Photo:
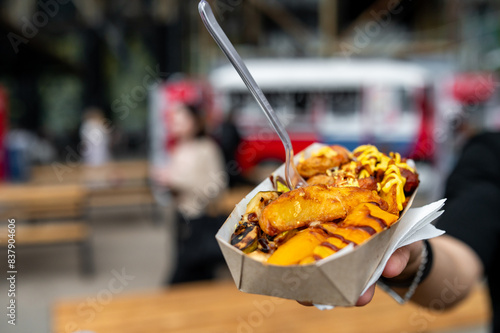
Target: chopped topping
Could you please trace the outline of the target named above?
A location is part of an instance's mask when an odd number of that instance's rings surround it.
[[[326,146],[321,148],[317,151],[312,153],[312,156],[317,157],[323,156],[329,158],[335,157],[339,154],[329,146]]]

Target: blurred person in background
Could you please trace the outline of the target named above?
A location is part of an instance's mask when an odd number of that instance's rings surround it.
[[[110,161],[111,157],[110,148],[110,127],[101,109],[94,107],[92,107],[84,111],[83,122],[80,131],[80,138],[83,148],[81,151],[84,164],[90,166],[97,166],[102,165]]]
[[[28,181],[31,176],[31,166],[37,164],[48,164],[56,159],[56,150],[49,140],[46,139],[42,136],[25,129],[15,127],[8,131],[6,138],[7,164],[7,174],[10,181]]]
[[[229,179],[229,186],[233,187],[239,183],[244,182],[239,165],[236,159],[236,153],[242,139],[237,127],[235,124],[235,118],[236,109],[232,109],[226,116],[221,124],[217,128],[215,132],[215,137],[222,150],[225,162],[226,169]]]
[[[198,105],[177,103],[172,106],[169,120],[172,138],[174,142],[169,157],[168,164],[164,167],[153,171],[153,178],[158,184],[168,187],[173,194],[177,212],[177,251],[173,276],[168,279],[167,283],[176,283],[208,279],[214,278],[217,265],[222,262],[223,258],[214,236],[223,221],[215,216],[209,210],[222,192],[226,189],[228,181],[224,166],[224,160],[223,155],[219,147],[206,133],[204,114]]]

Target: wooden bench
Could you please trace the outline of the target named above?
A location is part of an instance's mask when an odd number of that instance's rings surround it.
[[[62,164],[41,165],[32,167],[31,172],[30,183],[35,184],[47,185],[62,184],[103,184],[114,185],[137,182],[143,182],[148,176],[148,164],[147,160],[125,160],[123,161],[112,161],[100,166],[87,166],[81,163],[73,165]]]
[[[15,219],[16,223],[15,243],[16,247],[21,246],[54,245],[73,243],[79,245],[82,271],[90,274],[93,270],[90,241],[90,229],[85,218],[85,212],[87,197],[87,191],[79,185],[34,185],[26,184],[12,185],[2,184],[0,188],[0,215],[1,219],[0,226],[0,244],[4,245],[8,242],[7,219]]]
[[[153,218],[156,222],[160,218],[157,205],[149,184],[149,166],[147,160],[129,160],[127,161],[113,161],[101,166],[90,167],[80,164],[73,167],[65,166],[59,166],[59,174],[53,165],[37,166],[33,168],[30,183],[47,185],[54,184],[79,184],[86,187],[88,194],[88,207],[92,210],[112,208],[120,208],[139,205],[152,207]],[[210,209],[211,215],[228,215],[239,201],[252,190],[252,185],[228,189]]]
[[[205,333],[249,332],[262,333],[289,332],[295,333],[324,332],[361,332],[382,333],[454,331],[461,328],[485,325],[491,316],[487,294],[484,286],[478,286],[466,300],[452,310],[446,311],[433,311],[417,307],[411,303],[401,306],[381,290],[377,290],[374,299],[368,306],[357,308],[338,308],[328,311],[321,311],[315,308],[302,306],[293,301],[239,292],[232,281],[200,282],[181,285],[167,289],[143,292],[122,292],[127,288],[117,280],[101,304],[88,304],[88,298],[57,301],[52,310],[52,324],[54,333],[67,333],[81,330],[86,331],[113,333],[130,333],[134,332]],[[100,299],[99,294],[90,296]]]
[[[43,244],[66,243],[74,243],[83,242],[87,240],[89,236],[89,229],[87,225],[79,222],[71,221],[67,222],[47,223],[31,225],[21,225],[16,228],[15,245],[34,245]],[[7,233],[4,231],[0,233],[0,245],[6,245],[8,241]]]
[[[91,167],[80,164],[71,167],[66,165],[58,166],[51,165],[37,166],[33,168],[30,183],[47,185],[52,184],[76,184],[86,187],[88,194],[88,198],[87,205],[90,210],[113,208],[120,208],[134,206],[148,206],[152,208],[153,214],[157,214],[157,206],[149,185],[149,168],[147,160],[127,160],[125,161],[113,161],[100,166]],[[154,219],[159,216],[153,215]]]

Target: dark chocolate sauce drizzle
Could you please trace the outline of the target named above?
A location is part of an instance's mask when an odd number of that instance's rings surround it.
[[[343,242],[347,244],[352,244],[356,246],[357,245],[358,245],[357,243],[346,239],[342,236],[337,234],[334,234],[331,236],[339,239]]]
[[[370,214],[368,214],[368,217],[374,220],[379,224],[382,229],[386,229],[388,226],[386,222],[382,219],[374,216]]]
[[[360,229],[366,232],[371,236],[377,233],[375,229],[369,226],[357,226],[354,228],[359,229]]]
[[[327,241],[323,242],[320,245],[328,248],[336,252],[340,250],[341,249]]]

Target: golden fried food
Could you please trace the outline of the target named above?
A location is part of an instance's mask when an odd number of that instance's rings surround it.
[[[303,259],[311,255],[314,249],[318,245],[326,240],[326,235],[323,230],[314,228],[309,228],[299,232],[293,237],[281,246],[271,255],[267,261],[268,263],[278,265],[286,265],[297,264]]]
[[[231,244],[253,258],[277,265],[310,264],[329,256],[350,244],[357,246],[363,243],[375,234],[382,232],[395,223],[419,184],[418,173],[397,153],[383,154],[376,147],[369,145],[357,147],[352,153],[340,146],[326,146],[313,153],[310,157],[300,162],[297,167],[302,176],[307,179],[307,186],[290,191],[280,177],[272,178],[276,191],[259,192],[249,203],[231,238]]]
[[[394,185],[387,186],[383,188],[380,192],[381,199],[382,198],[387,202],[388,206],[388,211],[392,214],[397,214],[399,213],[398,204],[398,185],[396,184],[392,184]]]
[[[315,261],[323,259],[337,252],[345,247],[350,244],[358,245],[362,243],[372,236],[366,231],[362,229],[354,228],[350,227],[344,228],[339,227],[336,232],[326,239],[326,241],[321,243],[314,248],[312,257]]]
[[[313,251],[312,256],[314,260],[319,260],[329,256],[343,248],[349,244],[359,245],[368,240],[373,235],[386,229],[396,222],[399,217],[383,210],[375,204],[369,203],[364,203],[359,205],[341,222],[337,224],[321,224],[320,226],[329,236],[326,241],[319,244]]]
[[[385,203],[376,192],[356,187],[336,187],[325,185],[312,185],[293,190],[283,194],[266,206],[259,221],[260,228],[267,234],[273,236],[283,231],[289,230],[306,226],[315,221],[325,222],[345,218],[357,204],[368,202],[373,202],[385,207]]]
[[[348,162],[351,158],[351,153],[345,148],[336,144],[331,146],[326,146],[322,148],[316,152],[310,157],[301,162],[297,165],[297,169],[300,175],[305,178],[309,178],[315,175],[325,173],[329,169],[340,166],[340,165]]]
[[[258,224],[262,212],[267,204],[279,197],[279,192],[273,191],[261,191],[254,196],[247,205],[245,213],[232,236],[230,241],[232,245],[245,253],[249,253],[253,251],[257,248],[260,231]]]
[[[363,229],[372,234],[374,234],[382,231],[389,227],[398,220],[399,216],[385,211],[375,204],[373,203],[363,203],[354,208],[348,216],[343,221],[338,224],[339,227],[354,227]]]
[[[310,185],[316,185],[320,184],[327,185],[336,185],[338,181],[337,180],[336,178],[329,176],[326,174],[317,174],[308,179],[307,180],[307,184]]]

